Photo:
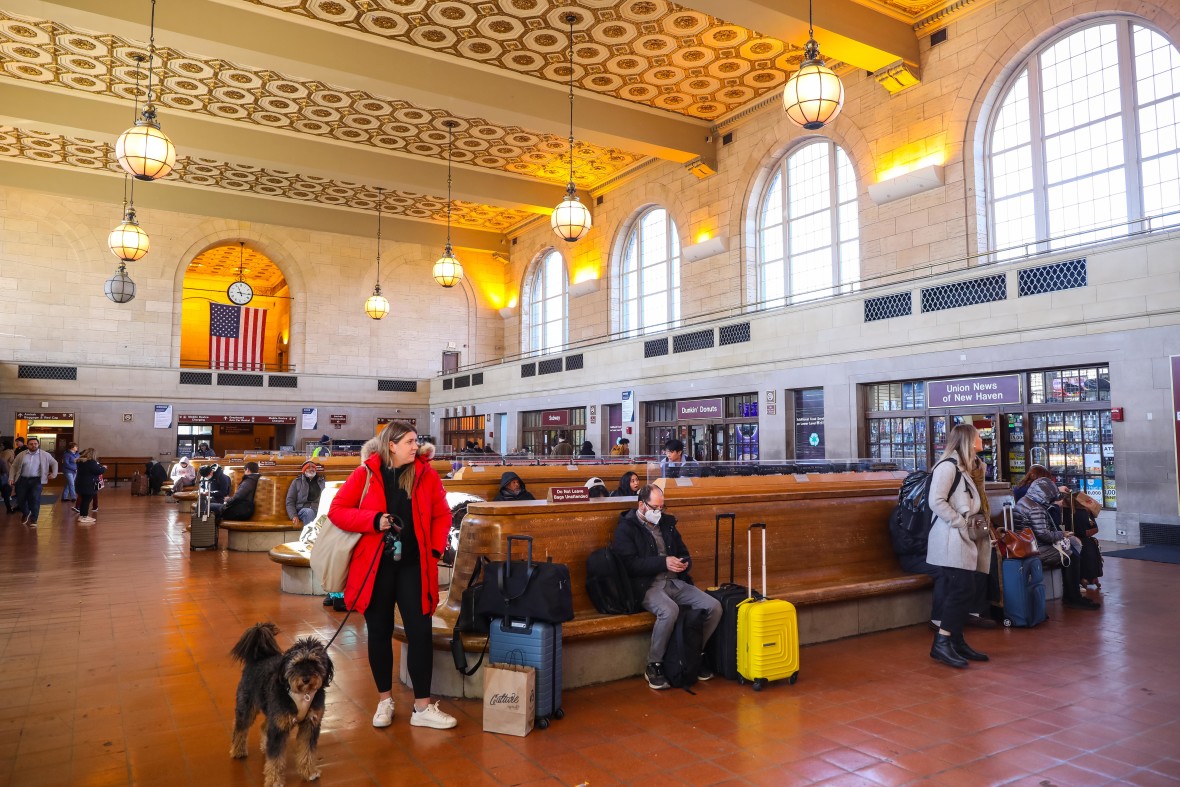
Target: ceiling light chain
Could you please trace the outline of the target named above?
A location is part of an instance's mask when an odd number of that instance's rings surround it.
[[[569,49],[568,53],[570,130],[569,138],[570,175],[565,198],[554,210],[551,219],[551,227],[558,236],[568,242],[574,242],[585,236],[592,226],[592,218],[589,211],[579,200],[574,180],[574,159],[575,151],[574,128],[574,26],[579,18],[576,14],[570,13],[563,18],[569,25]]]
[[[172,171],[175,165],[176,149],[172,142],[162,131],[156,115],[156,108],[152,102],[153,86],[153,72],[155,48],[154,41],[154,25],[156,0],[152,0],[148,60],[148,84],[146,102],[134,126],[121,134],[116,143],[116,155],[121,166],[135,178],[149,181],[164,177]],[[138,109],[138,89],[135,102]]]
[[[378,197],[377,204],[377,251],[376,255],[377,271],[377,278],[373,293],[366,301],[364,308],[366,314],[374,320],[381,320],[390,310],[389,301],[381,294],[380,281],[381,248],[382,234],[382,210],[384,198],[382,188],[377,188]]]
[[[814,39],[814,31],[811,0],[809,0],[809,39],[805,46],[805,58],[798,69],[788,80],[783,90],[784,109],[789,119],[806,130],[818,130],[835,119],[841,110],[844,99],[844,88],[841,80],[824,62],[820,54],[818,42]]]
[[[462,266],[454,254],[451,241],[452,199],[452,170],[453,130],[459,123],[451,118],[442,123],[448,130],[447,167],[447,239],[443,256],[438,259],[434,265],[432,273],[435,280],[445,288],[451,288],[461,281],[464,274]]]

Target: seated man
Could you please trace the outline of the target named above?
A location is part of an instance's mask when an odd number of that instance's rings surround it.
[[[524,501],[535,500],[534,496],[529,493],[525,484],[515,472],[507,471],[502,474],[498,495],[494,496],[493,501]]]
[[[664,450],[665,455],[660,462],[661,476],[667,478],[697,476],[699,469],[698,463],[692,458],[684,458],[685,445],[680,439],[672,438],[665,443]]]
[[[187,488],[195,488],[196,484],[196,471],[188,457],[182,456],[178,462],[172,469],[171,476],[173,483],[173,494],[183,491]]]
[[[718,601],[694,586],[688,573],[691,557],[676,527],[676,517],[664,512],[664,493],[658,486],[648,485],[639,489],[637,507],[621,514],[611,545],[621,560],[631,579],[635,593],[643,598],[643,607],[656,616],[647,662],[646,679],[651,689],[667,689],[670,685],[663,673],[663,657],[679,614],[679,605],[705,610],[707,614],[703,641],[708,641],[722,618],[722,608]],[[713,676],[702,663],[698,680],[709,680]]]
[[[289,486],[285,501],[287,514],[293,525],[304,526],[316,519],[320,497],[326,483],[324,477],[319,475],[315,462],[307,461],[302,465],[301,474]]]
[[[246,462],[244,468],[245,472],[241,481],[231,498],[222,502],[213,501],[209,508],[214,514],[219,525],[224,518],[237,521],[251,519],[254,513],[254,498],[260,474],[257,462]]]
[[[161,463],[152,458],[147,464],[146,469],[146,473],[149,483],[149,495],[155,495],[159,494],[164,484],[169,478],[167,470]]]
[[[194,455],[199,458],[210,458],[216,456],[215,452],[213,452],[208,443],[203,442],[198,445]]]

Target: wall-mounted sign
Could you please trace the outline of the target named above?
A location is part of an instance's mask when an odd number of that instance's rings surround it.
[[[154,428],[168,428],[172,427],[173,409],[172,405],[154,405]]]
[[[589,500],[589,490],[584,486],[571,486],[567,487],[559,486],[549,487],[547,500],[550,502],[556,503],[567,502],[584,502]]]
[[[133,413],[123,413],[123,422],[133,422]]]
[[[317,428],[318,422],[318,408],[305,408],[302,408],[302,417],[301,428],[305,430],[313,430]]]
[[[568,410],[542,411],[542,425],[546,427],[559,426],[569,426],[569,414]]]
[[[39,420],[71,420],[75,417],[73,412],[17,412],[15,415],[16,420],[26,420],[30,421]]]
[[[331,414],[329,418],[330,423],[334,425],[343,425],[348,423],[348,418],[347,414]]]
[[[1021,374],[999,376],[931,381],[927,382],[927,393],[926,402],[928,408],[971,406],[1015,405],[1021,403]]]
[[[681,401],[677,401],[677,420],[693,420],[719,418],[724,418],[724,400],[720,398],[706,399]]]
[[[379,426],[383,426],[396,420],[406,422],[413,426],[416,426],[416,418],[388,417],[380,417],[376,420]]]
[[[634,390],[627,390],[622,392],[621,420],[625,423],[629,423],[634,421]]]
[[[298,422],[296,416],[259,416],[237,415],[193,415],[179,415],[177,419],[179,424],[256,424],[279,425],[294,425]]]

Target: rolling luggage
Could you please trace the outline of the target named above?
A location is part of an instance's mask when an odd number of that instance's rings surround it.
[[[738,682],[752,681],[754,691],[759,691],[768,681],[786,679],[791,685],[796,682],[799,670],[799,638],[795,607],[788,601],[765,598],[767,590],[766,559],[766,524],[754,522],[748,528],[748,582],[752,587],[752,533],[756,528],[762,531],[762,561],[763,599],[755,599],[751,589],[749,597],[738,605],[737,650]]]
[[[1005,627],[1033,627],[1047,619],[1046,608],[1046,595],[1043,578],[1043,567],[1039,557],[1035,555],[1027,558],[1001,558],[997,575],[1002,603],[1002,622]],[[1003,508],[1003,525],[1005,530],[1013,530],[1013,508],[1006,502]]]
[[[714,585],[706,589],[707,593],[722,605],[722,617],[713,635],[705,647],[706,664],[711,671],[730,680],[738,680],[737,660],[738,642],[738,605],[752,594],[747,588],[734,583],[735,539],[735,516],[731,513],[716,514]],[[731,527],[730,562],[729,582],[722,585],[719,580],[720,544],[721,521],[729,519]],[[754,593],[754,598],[761,598],[760,594]]]
[[[190,550],[207,549],[216,549],[218,545],[219,530],[216,518],[210,510],[210,497],[206,490],[198,492],[196,508],[191,518],[190,535]]]
[[[489,629],[488,657],[489,663],[510,663],[533,667],[536,671],[535,688],[536,726],[541,729],[548,728],[551,719],[563,719],[564,713],[561,704],[562,670],[562,646],[561,625],[519,618],[498,618],[492,618]]]
[[[149,479],[146,474],[136,471],[133,475],[131,483],[131,494],[134,496],[147,496],[150,490]]]

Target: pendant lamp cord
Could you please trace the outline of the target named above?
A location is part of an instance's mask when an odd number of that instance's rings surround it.
[[[151,106],[152,98],[152,85],[154,58],[155,49],[154,44],[154,25],[156,6],[156,0],[151,0],[151,7],[148,68],[147,105]]]
[[[377,253],[376,257],[377,267],[377,280],[376,285],[379,289],[380,277],[381,249],[382,229],[383,188],[378,188],[377,216],[378,220],[377,233]]]
[[[448,168],[447,191],[447,246],[448,254],[451,254],[451,235],[452,201],[452,161],[453,139],[453,130],[455,126],[455,121],[450,121],[446,124],[448,128],[448,147],[447,158]]]
[[[134,208],[134,179],[127,174],[125,174],[123,207],[125,216],[129,204]],[[135,74],[134,111],[133,122],[138,120],[140,112],[139,107],[140,79],[141,72],[139,68],[143,61],[138,59]],[[130,182],[130,196],[128,196],[128,182]],[[137,57],[142,57],[142,55],[137,55]],[[150,67],[149,69],[149,79],[150,77]]]
[[[574,24],[577,18],[573,13],[566,15],[566,20],[569,24],[569,56],[568,60],[569,74],[569,104],[570,134],[568,139],[570,151],[570,164],[569,187],[570,192],[574,192]]]
[[[240,250],[239,273],[239,281],[243,281],[244,254],[244,241],[239,241]]]
[[[813,15],[812,0],[809,0],[809,38],[814,39],[813,19]]]

